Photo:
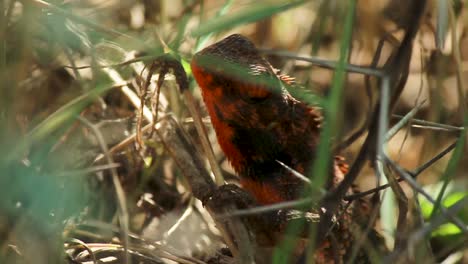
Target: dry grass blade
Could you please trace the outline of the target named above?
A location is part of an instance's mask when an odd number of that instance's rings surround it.
[[[466,99],[465,92],[467,88],[463,78],[463,64],[461,56],[460,46],[457,45],[458,41],[456,25],[456,20],[454,12],[452,8],[449,8],[449,18],[452,36],[452,48],[456,65],[457,91],[460,98]],[[460,104],[459,103],[460,111],[463,115],[467,113],[467,104],[466,100],[462,100]],[[463,124],[466,126],[468,122],[465,115]]]
[[[41,8],[47,8],[51,10],[52,11],[65,16],[68,18],[85,25],[88,27],[104,33],[119,37],[123,37],[127,38],[131,40],[134,40],[134,38],[128,35],[118,31],[104,27],[96,23],[94,23],[90,21],[79,16],[77,16],[65,10],[45,1],[39,0],[34,0],[30,2]]]
[[[163,134],[158,129],[156,132],[163,142],[165,147],[169,152],[172,157],[187,180],[192,193],[198,199],[205,202],[215,190],[216,186],[202,165],[203,163],[197,151],[189,141],[187,137],[180,128],[175,120],[170,119],[163,125],[170,126],[170,129],[165,129]],[[237,226],[231,226],[229,227],[222,223],[217,222],[217,226],[220,230],[227,244],[235,257],[240,258],[241,255],[237,248],[236,244],[231,237],[238,235],[244,235],[244,232],[236,233],[229,229]],[[214,218],[219,214],[218,210],[208,207],[207,209]],[[240,242],[245,240],[236,240]],[[236,221],[235,219],[231,221]]]
[[[214,153],[208,138],[206,130],[201,117],[200,112],[197,108],[193,97],[189,90],[185,89],[183,92],[183,94],[186,99],[187,105],[193,117],[195,126],[201,138],[201,141],[209,162],[214,174],[216,183],[219,186],[224,184],[224,178],[222,174],[221,170],[214,155]]]
[[[137,134],[138,133],[134,133],[119,143],[112,147],[109,151],[110,154],[113,154],[126,147],[130,144],[136,140]],[[149,124],[148,124],[141,129],[140,132],[143,133],[149,130],[153,127],[153,124],[151,123]],[[105,157],[103,154],[99,154],[95,159],[94,161],[95,163],[99,161]]]
[[[124,252],[125,256],[124,259],[124,263],[129,263],[130,257],[128,250],[129,241],[128,234],[129,231],[128,213],[125,195],[116,170],[115,168],[111,168],[110,170],[112,178],[119,207],[118,210],[118,216],[120,224],[122,237],[122,242],[124,246]],[[106,157],[108,164],[114,164],[112,157],[108,154],[108,149],[103,136],[99,129],[83,117],[78,117],[79,120],[85,125],[92,130],[96,137],[103,152]]]
[[[175,128],[171,130],[177,134],[170,133],[166,135],[161,134],[159,130],[162,126],[161,122],[155,125],[156,133],[162,140],[165,146],[184,174],[195,197],[201,200],[206,200],[209,194],[213,193],[215,186],[203,167],[203,162],[199,159],[199,155],[193,155],[197,153],[192,144],[190,144],[180,130]],[[233,234],[246,234],[243,232],[229,232],[224,225],[219,223],[218,227],[224,235],[225,240],[235,256],[240,257],[241,255],[235,249],[237,248],[231,238]],[[125,86],[121,89],[129,98],[137,109],[140,105],[140,100],[130,88]],[[110,69],[103,69],[116,81],[121,81],[122,79],[118,73]],[[153,121],[152,115],[150,110],[143,106],[143,117],[149,122]],[[170,140],[169,141],[163,139],[168,136]],[[190,150],[190,152],[184,152],[181,150]],[[241,239],[237,241],[245,241],[245,239]],[[175,139],[181,140],[183,141],[174,141]],[[211,214],[216,214],[213,210]],[[170,130],[166,130],[166,132],[171,132]]]
[[[98,262],[96,257],[92,249],[84,242],[75,238],[73,238],[69,240],[71,243],[75,243],[83,247],[84,247],[91,257],[93,264],[97,264]]]
[[[130,255],[133,257],[137,256],[153,263],[160,263],[162,258],[182,263],[191,264],[195,263],[200,264],[204,264],[204,262],[191,257],[184,256],[184,254],[166,245],[161,244],[160,241],[154,241],[142,238],[140,235],[130,232],[129,231],[130,243],[128,247]],[[91,238],[98,241],[105,241],[110,238],[98,236],[95,232],[86,231],[81,228],[92,228],[99,232],[120,234],[120,230],[119,228],[107,223],[93,221],[89,221],[77,227],[73,232],[87,238]],[[101,253],[106,250],[113,250],[119,252],[123,252],[123,245],[111,243],[85,243],[86,248],[92,251],[94,253],[92,254]],[[66,250],[75,250],[82,245],[76,246],[70,244],[66,246]],[[88,255],[82,255],[87,253],[78,254],[84,259],[88,259]]]
[[[413,118],[412,121],[412,127],[427,129],[443,131],[452,132],[454,131],[457,132],[461,131],[465,128],[461,127],[454,126],[424,120]],[[405,116],[393,114],[395,115],[391,115],[395,118],[401,119]]]
[[[162,242],[164,245],[168,237],[170,237],[187,219],[193,211],[193,198],[192,198],[189,203],[187,207],[182,215],[177,221],[174,225],[171,226],[168,230],[164,232]]]
[[[81,170],[69,171],[58,173],[58,176],[62,176],[66,177],[78,175],[83,175],[106,170],[114,169],[120,167],[120,164],[118,163],[113,163],[109,164],[94,166]]]

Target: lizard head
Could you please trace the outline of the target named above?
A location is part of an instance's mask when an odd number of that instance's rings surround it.
[[[287,103],[285,99],[287,92],[272,66],[262,57],[251,41],[239,34],[234,34],[204,49],[196,54],[191,63],[192,72],[202,91],[204,100],[212,119],[216,117],[225,122],[229,122],[246,127],[254,126],[258,127],[260,122],[269,123],[275,118],[272,114],[272,105],[280,106]]]

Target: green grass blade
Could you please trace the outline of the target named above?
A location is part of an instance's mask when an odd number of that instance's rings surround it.
[[[449,8],[450,8],[449,4],[447,0],[439,0],[438,2],[437,15],[436,36],[436,45],[439,50],[442,50],[444,46],[447,33],[449,29]]]
[[[341,109],[341,104],[343,91],[343,87],[346,75],[345,67],[347,63],[350,51],[355,13],[356,1],[351,1],[346,15],[344,29],[341,41],[340,50],[340,55],[336,70],[334,74],[330,97],[326,100],[325,117],[327,121],[324,124],[317,153],[318,158],[313,165],[312,174],[309,175],[315,186],[322,187],[328,177],[328,167],[332,153],[331,152],[330,141],[333,137],[336,130],[338,121],[337,116],[339,109]],[[273,263],[277,264],[282,263],[289,263],[289,258],[295,244],[285,240],[274,252]],[[288,226],[287,233],[294,236],[299,228],[296,226]],[[306,252],[313,252],[314,245],[310,243]],[[311,237],[316,234],[312,233]],[[314,232],[314,228],[310,228]]]
[[[218,32],[235,27],[240,25],[254,22],[273,15],[287,10],[299,6],[307,1],[301,0],[297,0],[295,1],[283,1],[275,3],[262,3],[239,11],[235,13],[230,15],[220,16],[214,19],[209,20],[205,23],[201,25],[191,33],[191,37],[200,37],[212,33]]]
[[[207,41],[213,36],[213,33],[209,33],[199,38],[195,47],[195,52],[197,52],[207,45]],[[221,8],[216,14],[215,18],[218,18],[223,16],[226,15],[226,14],[232,5],[234,1],[232,0],[227,0],[223,6]]]
[[[24,153],[31,144],[43,140],[46,136],[55,131],[66,122],[73,119],[99,95],[112,88],[113,87],[99,87],[78,97],[62,107],[48,117],[29,132],[9,154],[3,161],[4,163],[8,163],[21,157],[22,153]]]

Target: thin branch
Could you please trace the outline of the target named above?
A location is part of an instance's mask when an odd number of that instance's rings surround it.
[[[376,109],[380,109],[374,115],[371,122],[368,136],[361,149],[356,160],[348,173],[338,187],[334,190],[322,200],[321,205],[327,209],[326,213],[321,217],[320,223],[318,229],[318,234],[315,241],[321,241],[325,236],[326,227],[330,224],[334,213],[336,212],[342,199],[355,180],[365,161],[376,141],[375,134],[375,130],[378,126],[377,142],[382,143],[376,145],[380,149],[377,160],[384,161],[382,148],[384,141],[388,119],[389,109],[392,109],[398,98],[408,77],[409,67],[409,59],[412,52],[412,46],[413,40],[419,28],[419,24],[426,6],[426,1],[422,0],[416,1],[408,12],[412,13],[414,23],[408,28],[398,49],[390,58],[384,67],[386,74],[383,75],[381,85],[383,93],[386,90],[389,95],[383,96],[381,101],[377,104]],[[379,175],[383,170],[378,170]]]
[[[450,145],[442,151],[425,163],[418,168],[412,171],[405,171],[414,178],[415,178],[443,157],[450,152],[456,147],[457,143],[456,141]],[[343,199],[347,201],[351,201],[362,198],[363,197],[378,192],[387,188],[391,186],[389,184],[385,184],[375,188],[365,191],[345,196]],[[398,178],[397,181],[400,182],[404,180],[403,178]]]
[[[337,151],[339,152],[349,146],[353,143],[368,130],[370,124],[372,119],[373,113],[372,108],[373,110],[373,95],[371,86],[370,75],[365,75],[365,80],[366,94],[368,98],[368,109],[366,117],[362,126],[346,139],[337,146]],[[380,39],[376,52],[371,63],[371,67],[375,67],[380,59],[384,43],[384,39]]]
[[[425,104],[426,100],[424,100],[418,104],[409,112],[396,124],[386,133],[385,138],[385,142],[387,142],[401,129],[408,124],[417,113],[423,106]]]
[[[396,164],[391,160],[387,157],[385,157],[386,160],[397,173],[416,191],[426,198],[430,203],[435,204],[437,203],[427,192],[423,190],[421,186],[403,169],[397,164]],[[440,205],[439,209],[441,210],[442,214],[442,215],[453,223],[462,230],[463,233],[468,234],[468,229],[465,225],[460,219],[449,212],[448,212],[446,207]]]
[[[411,235],[408,240],[408,247],[405,249],[409,251],[409,255],[413,260],[415,255],[412,249],[414,249],[418,243],[434,230],[443,224],[447,222],[447,215],[455,215],[461,210],[465,208],[468,204],[468,197],[464,197],[464,198],[460,200],[453,205],[446,209],[446,214],[442,214],[436,217],[428,224],[416,232]],[[393,259],[397,257],[396,254],[400,255],[404,252],[395,252],[386,259],[385,263],[390,263]],[[466,227],[461,229],[462,230],[466,230]]]
[[[316,57],[304,56],[299,56],[294,53],[286,51],[278,51],[266,49],[259,49],[260,52],[267,54],[280,56],[282,57],[296,60],[309,62],[317,66],[329,69],[337,69],[337,62]],[[348,72],[353,73],[357,73],[374,76],[378,77],[382,77],[384,72],[380,69],[373,67],[369,67],[354,65],[348,63],[344,65],[344,69]]]
[[[445,149],[441,152],[422,165],[418,168],[414,170],[413,170],[412,174],[414,175],[418,175],[439,160],[444,156],[453,150],[457,145],[457,141],[456,141],[450,145]]]

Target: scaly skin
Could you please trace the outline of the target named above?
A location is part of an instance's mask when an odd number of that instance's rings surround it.
[[[272,67],[258,52],[254,45],[242,35],[232,35],[227,38],[197,53],[191,63],[193,74],[199,85],[220,145],[230,163],[241,178],[241,185],[253,194],[261,204],[269,204],[298,198],[303,182],[288,173],[277,161],[282,162],[300,173],[306,174],[310,164],[314,159],[319,137],[321,117],[319,110],[295,99],[285,90],[284,85],[290,85],[281,76],[277,75]]]
[[[277,74],[276,70],[260,55],[254,44],[244,37],[236,34],[228,37],[196,53],[191,63],[192,72],[202,91],[202,95],[216,133],[218,141],[227,158],[240,177],[242,187],[252,194],[260,204],[269,204],[287,201],[299,198],[304,185],[303,181],[293,175],[276,161],[280,161],[300,173],[308,175],[311,165],[315,159],[322,117],[318,108],[299,101],[288,93],[284,86],[291,84],[291,78]],[[329,240],[322,243],[315,256],[317,263],[335,263],[337,255],[342,259],[350,247],[350,223],[353,214],[349,208],[339,222],[333,233],[339,234],[335,247],[332,251]],[[329,178],[326,188],[331,188],[340,182],[347,170],[346,164],[339,158],[335,158],[329,170]]]

